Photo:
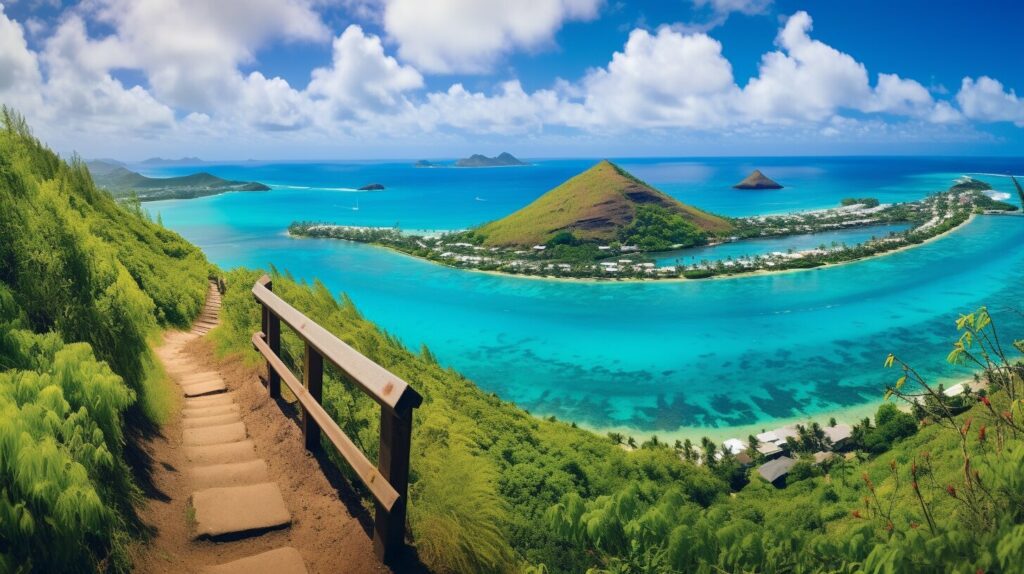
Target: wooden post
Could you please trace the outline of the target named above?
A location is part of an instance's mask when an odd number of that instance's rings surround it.
[[[323,356],[307,342],[305,346],[304,375],[304,383],[307,391],[317,404],[321,404],[323,377]],[[307,450],[314,451],[319,449],[321,430],[318,424],[312,418],[308,410],[303,406],[302,429]]]
[[[275,355],[280,357],[280,319],[264,304],[264,327],[268,345]],[[268,376],[268,389],[270,397],[275,399],[280,397],[281,380],[279,375],[268,362],[267,366]],[[272,281],[268,280],[265,284],[267,290],[272,291]]]
[[[412,408],[403,408],[400,412],[382,408],[381,413],[378,470],[397,492],[400,496],[389,512],[377,502],[374,525],[374,551],[382,561],[387,562],[395,558],[404,546],[406,520],[412,420]]]

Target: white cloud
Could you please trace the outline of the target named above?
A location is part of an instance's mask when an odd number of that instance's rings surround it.
[[[731,12],[737,12],[749,15],[761,14],[766,12],[768,8],[772,5],[772,0],[694,0],[694,5],[698,7],[709,7],[719,14],[727,14]]]
[[[607,67],[591,71],[582,82],[586,106],[591,115],[591,123],[598,125],[617,125],[639,127],[698,127],[721,124],[729,120],[724,116],[730,112],[727,100],[735,90],[731,66],[721,53],[722,44],[704,34],[683,35],[668,28],[662,28],[655,36],[643,30],[633,30],[622,52],[616,52]]]
[[[425,126],[446,126],[472,133],[517,134],[543,131],[544,126],[551,124],[581,122],[582,109],[577,105],[570,104],[560,99],[556,92],[549,90],[542,90],[527,94],[518,81],[509,81],[502,84],[495,95],[491,96],[478,92],[468,92],[461,83],[453,85],[447,91],[429,94],[427,103],[416,110]]]
[[[1020,127],[1024,127],[1024,99],[1017,96],[1014,90],[1006,90],[1001,82],[986,76],[982,76],[975,80],[966,76],[962,81],[961,88],[955,97],[966,118],[988,122],[1011,122]]]
[[[24,108],[37,108],[40,103],[39,92],[42,82],[37,55],[29,50],[22,27],[18,22],[12,20],[6,15],[2,4],[0,4],[0,102]]]
[[[362,28],[351,24],[333,43],[333,58],[331,67],[314,69],[308,89],[310,95],[325,100],[333,117],[343,119],[371,113],[375,114],[394,110],[407,103],[404,93],[423,87],[423,77],[413,67],[400,65],[393,57],[387,56],[378,37],[364,34]]]
[[[387,0],[384,12],[384,25],[389,37],[398,43],[400,57],[425,71],[444,73],[464,72],[481,73],[488,70],[501,55],[516,49],[531,49],[553,41],[554,34],[566,21],[591,19],[596,16],[601,0],[520,0],[513,2],[505,0]]]
[[[244,81],[237,69],[239,64],[253,61],[255,51],[270,40],[325,40],[331,35],[309,0],[134,0],[97,0],[93,12],[96,19],[113,27],[117,51],[124,59],[123,66],[144,70],[155,95],[170,104],[186,110],[209,110],[219,105],[230,106]]]

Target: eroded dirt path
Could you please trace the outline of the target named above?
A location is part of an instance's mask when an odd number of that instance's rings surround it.
[[[352,573],[389,572],[374,556],[365,513],[358,500],[325,475],[326,465],[306,452],[299,429],[282,411],[280,405],[268,397],[257,376],[257,370],[242,365],[240,361],[217,362],[204,335],[216,326],[221,296],[212,284],[204,310],[190,332],[169,332],[156,353],[177,386],[178,396],[173,417],[144,447],[153,461],[152,488],[139,515],[156,533],[137,559],[138,572],[205,572],[249,574],[290,574],[340,572]]]

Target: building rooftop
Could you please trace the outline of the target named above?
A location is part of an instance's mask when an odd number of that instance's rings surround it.
[[[766,463],[758,468],[758,472],[761,477],[767,481],[773,483],[780,478],[786,476],[797,461],[787,456],[783,456]]]

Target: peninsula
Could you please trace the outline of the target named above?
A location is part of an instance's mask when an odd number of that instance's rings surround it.
[[[965,223],[975,213],[1017,211],[1015,206],[994,200],[983,192],[990,190],[989,184],[969,178],[960,179],[948,190],[910,203],[882,204],[874,198],[848,198],[835,208],[777,215],[730,218],[715,215],[683,203],[651,187],[611,162],[602,161],[504,218],[472,229],[431,236],[407,234],[396,228],[347,226],[297,221],[288,228],[292,236],[335,238],[383,246],[446,265],[477,270],[560,278],[593,279],[694,279],[754,272],[812,268],[865,258],[923,242]],[[685,260],[687,248],[760,238],[799,235],[891,224],[907,224],[907,229],[851,246],[837,243],[803,251],[754,254],[733,259],[658,266],[658,256],[669,252]]]
[[[522,166],[529,165],[507,152],[503,152],[496,157],[488,157],[481,154],[474,154],[468,158],[458,159],[455,164],[456,167],[494,167],[517,166]]]
[[[86,164],[96,185],[109,191],[114,197],[123,198],[135,196],[141,201],[150,201],[170,199],[187,199],[213,195],[234,191],[269,191],[269,187],[261,183],[226,180],[206,172],[201,172],[183,176],[164,178],[151,178],[130,170],[122,165],[105,161],[91,161]]]

